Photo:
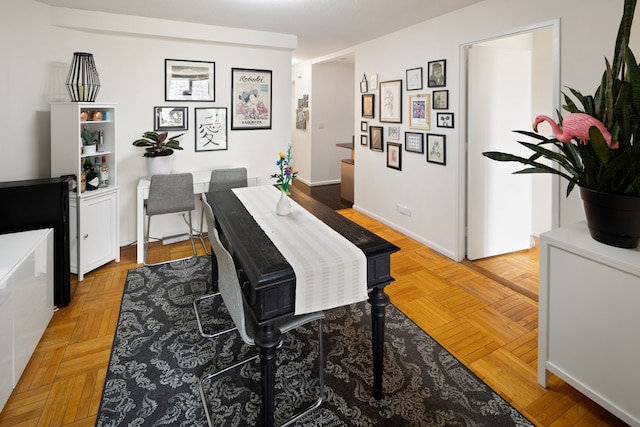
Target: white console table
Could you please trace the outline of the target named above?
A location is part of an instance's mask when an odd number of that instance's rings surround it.
[[[640,323],[640,250],[610,247],[592,239],[584,222],[543,233],[540,240],[538,383],[548,387],[548,372],[552,372],[630,425],[640,427],[640,334],[638,330]]]
[[[53,229],[41,229],[0,235],[0,410],[3,408],[19,379],[49,322],[54,312],[53,255]]]

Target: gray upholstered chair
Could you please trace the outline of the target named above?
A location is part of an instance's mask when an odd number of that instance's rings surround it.
[[[193,177],[191,173],[182,173],[184,174],[154,175],[151,178],[148,198],[145,204],[145,212],[147,216],[147,224],[144,239],[144,264],[147,265],[147,256],[149,240],[151,217],[157,215],[185,212],[188,213],[189,236],[193,250],[193,256],[198,256],[192,231],[192,212],[195,208],[195,201],[193,193]]]
[[[250,309],[242,295],[236,268],[232,257],[222,244],[214,224],[213,212],[205,197],[203,204],[209,232],[208,237],[213,251],[212,260],[217,264],[217,278],[219,294],[212,294],[206,297],[221,296],[236,327],[229,330],[236,330],[247,345],[255,346],[255,339],[258,328],[255,318],[246,312]],[[322,403],[324,396],[322,339],[322,320],[324,316],[323,311],[307,314],[288,317],[276,323],[282,334],[314,321],[318,321],[318,343],[319,387],[318,398],[309,406],[301,410],[280,425],[282,426],[289,425],[316,408]],[[209,426],[213,426],[210,409],[205,389],[205,383],[218,376],[257,358],[260,354],[256,354],[251,357],[240,361],[215,372],[203,375],[199,384],[201,397]],[[212,336],[218,335],[228,331],[222,331]],[[194,301],[197,313],[197,305]]]
[[[248,183],[247,173],[247,169],[243,167],[231,168],[215,169],[211,171],[209,187],[209,192],[225,190],[236,188],[247,187]],[[203,231],[204,219],[204,206],[201,213],[199,234],[198,236],[203,246],[206,253],[210,254],[207,244],[205,243]],[[204,202],[205,194],[202,194],[203,204]]]

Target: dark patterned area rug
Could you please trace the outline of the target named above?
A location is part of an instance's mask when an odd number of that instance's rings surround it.
[[[384,369],[384,398],[378,402],[372,397],[371,322],[368,304],[361,303],[328,311],[323,326],[325,401],[319,408],[297,422],[299,426],[528,426],[532,424],[391,304],[387,309]],[[116,334],[96,426],[207,426],[206,416],[202,407],[198,383],[201,376],[233,362],[236,357],[253,354],[255,348],[244,346],[235,331],[215,339],[201,338],[191,302],[197,297],[212,291],[210,257],[202,257],[153,267],[143,267],[128,272]],[[314,401],[318,389],[317,368],[317,326],[313,323],[296,331],[294,336],[286,335],[278,352],[276,417],[288,417],[286,408]],[[253,362],[217,378],[205,387],[215,426],[247,426],[259,424],[259,362]],[[203,308],[206,328],[218,329],[231,324],[224,305],[212,303]]]

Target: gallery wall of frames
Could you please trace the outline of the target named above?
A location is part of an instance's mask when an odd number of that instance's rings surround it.
[[[360,144],[374,151],[386,153],[386,167],[401,171],[403,152],[407,155],[423,155],[427,163],[446,166],[446,129],[454,129],[454,112],[449,111],[449,93],[447,89],[446,58],[427,62],[425,69],[421,67],[407,69],[405,75],[393,80],[379,81],[376,73],[365,73],[360,81],[361,103]],[[406,107],[406,123],[402,114]]]

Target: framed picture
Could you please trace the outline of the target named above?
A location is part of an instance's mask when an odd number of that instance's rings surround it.
[[[365,118],[374,118],[374,94],[365,94],[367,95],[362,95],[362,117]]]
[[[391,140],[398,141],[400,138],[400,127],[398,126],[388,126],[387,128],[387,132],[386,134],[387,140]]]
[[[210,107],[208,108],[195,108],[195,151],[207,151],[226,150],[228,147],[227,130],[227,107]]]
[[[380,114],[380,122],[401,123],[402,121],[402,80],[395,80],[391,81],[379,82],[380,90],[380,104],[379,108]]]
[[[446,86],[446,60],[440,60],[428,62],[428,87],[442,87]]]
[[[361,121],[361,125],[360,123],[361,129],[360,127],[361,132],[367,132],[368,130],[368,122],[366,121]]]
[[[378,126],[369,126],[369,149],[376,151],[384,151],[383,140],[383,128]]]
[[[378,88],[378,75],[376,74],[371,74],[370,79],[371,85],[370,89],[373,90],[377,90]]]
[[[421,90],[423,87],[423,75],[422,71],[423,71],[422,67],[418,67],[420,68],[415,68],[406,70],[406,86],[407,90]]]
[[[454,128],[454,113],[444,113],[438,112],[436,116],[437,116],[437,127],[446,128]]]
[[[154,107],[154,131],[169,131],[188,130],[188,107]]]
[[[165,59],[165,101],[215,101],[215,62],[181,60],[169,59]]]
[[[302,108],[298,108],[297,110],[296,108],[296,129],[305,130],[306,130],[306,117],[305,112],[307,112],[307,110]]]
[[[446,165],[446,139],[445,135],[431,134],[427,134],[427,162],[435,163],[443,165]]]
[[[360,83],[360,89],[361,93],[365,93],[368,92],[368,83],[366,77],[366,73],[365,75],[364,73],[363,78]]]
[[[418,94],[409,96],[409,128],[418,129],[430,130],[430,117],[431,111],[430,94]]]
[[[401,170],[401,144],[395,143],[387,143],[387,167],[399,170]]]
[[[424,153],[424,134],[415,132],[405,132],[405,151],[409,152],[420,153],[420,154]]]
[[[447,109],[448,107],[448,90],[440,90],[436,91],[433,91],[433,109]]]
[[[368,145],[368,139],[367,135],[361,135],[361,139],[360,141],[361,145],[365,145],[364,146]]]
[[[231,117],[231,130],[246,130],[271,129],[272,123],[272,113],[271,109],[272,103],[272,71],[251,69],[232,68],[231,90],[232,98],[231,107],[233,110]]]

